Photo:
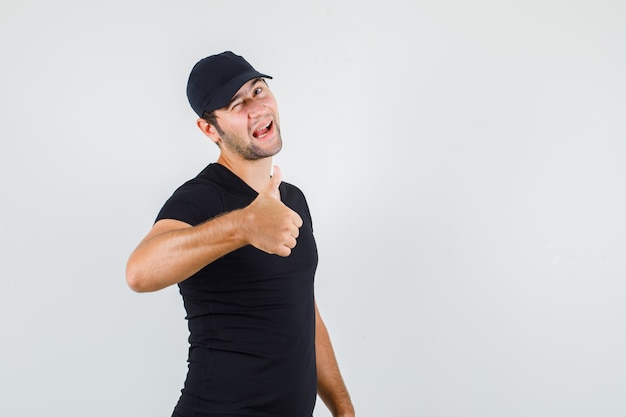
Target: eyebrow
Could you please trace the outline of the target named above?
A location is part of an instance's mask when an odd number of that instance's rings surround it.
[[[227,105],[228,106],[229,106],[243,95],[247,94],[247,92],[253,89],[259,82],[263,82],[265,81],[261,78],[259,77],[253,80],[255,81],[251,85],[250,83],[250,88],[246,91],[245,92],[241,92],[241,91],[234,95]]]

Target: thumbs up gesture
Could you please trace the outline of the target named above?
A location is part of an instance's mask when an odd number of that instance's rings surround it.
[[[292,249],[296,246],[299,229],[303,223],[301,217],[282,202],[279,189],[282,179],[281,172],[279,166],[274,166],[274,174],[267,185],[250,205],[244,209],[248,214],[247,231],[248,243],[265,252],[285,257],[290,255]]]

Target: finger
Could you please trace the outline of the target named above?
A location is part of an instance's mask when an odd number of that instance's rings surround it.
[[[285,245],[286,246],[282,246],[275,254],[282,257],[287,257],[291,255],[291,248]]]
[[[265,190],[268,194],[275,198],[279,200],[281,199],[280,194],[279,187],[282,181],[282,174],[280,169],[278,166],[274,166],[273,173],[267,186]]]
[[[303,221],[299,214],[298,213],[294,211],[293,213],[292,220],[295,225],[299,228],[302,227],[303,223]]]
[[[295,238],[293,238],[289,240],[283,245],[290,249],[292,249],[296,246],[297,242],[297,239]]]
[[[282,180],[282,173],[280,168],[278,165],[274,165],[273,168],[273,174],[271,178],[278,181],[278,183],[279,185]]]

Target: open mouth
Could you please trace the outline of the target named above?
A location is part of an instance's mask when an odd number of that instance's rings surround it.
[[[253,137],[257,139],[262,139],[269,134],[272,128],[273,122],[274,121],[270,121],[267,125],[254,131],[253,133]]]

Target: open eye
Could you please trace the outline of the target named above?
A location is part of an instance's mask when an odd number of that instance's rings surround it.
[[[254,90],[254,95],[258,95],[262,93],[263,92],[263,88],[261,87],[259,87]]]

